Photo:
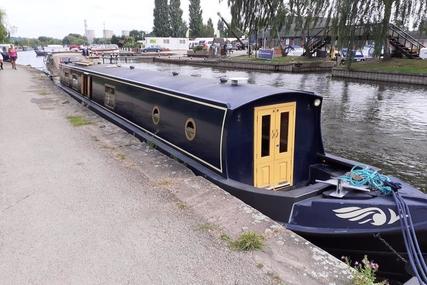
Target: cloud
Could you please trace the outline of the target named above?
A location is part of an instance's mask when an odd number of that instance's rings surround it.
[[[88,24],[88,28],[95,30],[97,36],[101,37],[104,24],[106,28],[112,30],[117,34],[121,34],[121,30],[128,30],[135,29],[147,31],[151,31],[153,24],[153,16],[154,0],[129,0],[123,3],[125,7],[117,5],[117,1],[107,0],[83,0],[63,1],[40,0],[36,1],[20,0],[14,0],[13,5],[1,7],[6,12],[9,26],[17,26],[17,33],[13,36],[36,37],[42,35],[62,38],[69,33],[84,33],[84,26],[83,22],[85,18]],[[217,12],[221,12],[226,18],[230,18],[226,1],[212,0],[201,0],[204,22],[211,16],[215,26],[218,19]],[[184,19],[188,24],[188,10],[189,0],[181,0],[181,9],[183,9],[183,15]]]

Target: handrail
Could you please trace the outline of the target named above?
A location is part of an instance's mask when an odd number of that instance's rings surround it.
[[[391,23],[389,25],[392,31],[394,31],[399,34],[403,34],[406,38],[409,38],[417,44],[412,43],[415,45],[417,45],[416,44],[421,47],[426,47],[423,44],[402,29]]]
[[[311,38],[304,44],[304,47],[309,49],[311,54],[312,53],[314,52],[311,49],[320,42],[323,40],[318,38],[321,33],[325,33],[326,31],[326,35],[322,35],[324,36],[328,36],[329,27],[322,27],[315,35],[309,37]]]

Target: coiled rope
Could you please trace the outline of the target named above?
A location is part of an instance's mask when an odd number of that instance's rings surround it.
[[[418,242],[415,229],[409,208],[404,199],[397,190],[401,188],[399,183],[392,182],[390,178],[368,167],[364,167],[356,165],[352,168],[350,172],[339,178],[351,185],[360,187],[363,186],[368,186],[370,189],[378,191],[385,195],[392,195],[396,205],[400,220],[401,229],[405,246],[410,264],[413,271],[420,284],[427,285],[427,266]]]
[[[350,184],[351,185],[360,187],[363,186],[367,186],[373,190],[377,190],[383,194],[389,195],[395,190],[399,189],[401,187],[395,183],[391,182],[391,179],[387,176],[383,175],[376,170],[372,169],[368,167],[364,167],[357,165],[352,168],[350,172],[345,175],[340,177],[340,179]]]

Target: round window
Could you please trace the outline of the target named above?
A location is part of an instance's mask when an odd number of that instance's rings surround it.
[[[185,132],[186,138],[190,141],[191,141],[195,138],[196,134],[196,126],[195,122],[192,118],[188,118],[185,124]]]
[[[154,106],[152,112],[152,120],[155,125],[158,125],[160,121],[160,111],[158,106]]]

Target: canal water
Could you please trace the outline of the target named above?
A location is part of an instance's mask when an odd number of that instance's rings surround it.
[[[184,76],[192,76],[196,78],[247,77],[250,84],[275,86],[279,88],[296,89],[314,91],[324,97],[322,111],[322,128],[325,150],[330,153],[372,165],[382,169],[383,173],[396,176],[409,182],[427,193],[427,88],[413,85],[384,83],[372,83],[335,79],[326,73],[293,74],[289,73],[269,73],[246,71],[228,71],[219,69],[167,64],[131,63],[136,68],[155,70],[169,73],[175,71]],[[39,65],[41,59],[28,55],[28,62],[24,63],[24,56],[19,63]]]
[[[45,70],[44,57],[37,57],[34,51],[21,51],[23,52],[18,52],[17,64],[26,65],[30,65],[38,69]]]

